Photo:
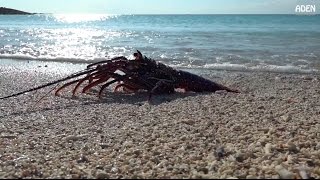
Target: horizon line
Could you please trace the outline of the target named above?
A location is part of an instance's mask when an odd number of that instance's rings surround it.
[[[93,14],[115,15],[320,15],[319,13],[131,13],[123,14],[119,13],[115,14],[111,13],[88,13],[84,12],[80,13],[81,12],[77,13],[32,13],[35,14],[63,14],[67,15],[88,14]]]

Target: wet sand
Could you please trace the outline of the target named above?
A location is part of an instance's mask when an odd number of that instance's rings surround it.
[[[240,94],[222,92],[212,93],[178,93],[171,95],[154,96],[152,104],[147,103],[147,93],[130,94],[114,93],[109,88],[101,101],[93,93],[89,94],[79,94],[75,97],[71,96],[70,88],[62,92],[60,97],[54,96],[52,92],[38,103],[39,99],[51,90],[54,86],[9,99],[0,100],[0,178],[304,178],[309,177],[320,178],[320,75],[314,75],[247,72],[209,71],[202,75],[214,81],[241,90]],[[0,67],[0,97],[39,85],[62,77],[66,74],[47,73],[46,66],[28,70]]]

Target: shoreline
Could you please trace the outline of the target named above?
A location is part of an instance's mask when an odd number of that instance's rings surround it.
[[[221,92],[215,93],[178,93],[153,97],[154,105],[147,103],[147,93],[129,94],[114,93],[107,90],[102,100],[91,94],[78,94],[72,99],[70,89],[64,90],[59,98],[50,94],[37,103],[39,99],[54,87],[47,88],[13,98],[0,100],[0,150],[2,155],[0,159],[0,178],[167,178],[290,178],[301,177],[304,171],[309,177],[320,178],[320,128],[319,124],[320,108],[320,76],[312,74],[295,74],[254,72],[220,71],[211,70],[200,73],[205,77],[232,88],[238,88],[242,93],[238,94]],[[0,65],[0,97],[21,91],[63,77],[72,70],[76,70],[82,66],[66,66],[55,69],[50,64],[46,67],[31,63],[29,67],[21,66],[23,70]]]
[[[35,69],[41,67],[46,67],[50,66],[52,68],[51,71],[57,71],[55,72],[65,71],[70,74],[70,72],[62,69],[64,69],[60,67],[65,67],[70,68],[74,71],[85,69],[88,64],[92,63],[99,62],[99,60],[89,60],[83,61],[67,60],[65,61],[48,59],[50,60],[36,60],[32,59],[28,60],[4,58],[5,59],[0,59],[0,67],[6,67],[8,66],[20,69],[21,70],[27,71],[31,68]],[[200,75],[203,71],[208,73],[217,71],[218,72],[224,72],[247,73],[266,73],[283,74],[302,75],[306,75],[315,76],[320,75],[320,71],[316,70],[305,70],[291,69],[287,69],[283,67],[279,67],[271,69],[260,69],[256,67],[252,69],[247,67],[235,66],[231,68],[221,67],[189,67],[171,66],[173,67],[182,70],[193,72]],[[103,60],[105,59],[100,59]]]

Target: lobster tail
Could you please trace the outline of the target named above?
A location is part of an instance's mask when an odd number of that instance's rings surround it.
[[[215,82],[209,80],[194,74],[184,71],[179,70],[179,76],[180,82],[177,88],[182,88],[186,90],[186,91],[201,92],[214,92],[220,90],[225,90],[228,92],[239,93],[240,91],[233,89],[227,87]]]
[[[212,92],[214,92],[220,90],[224,90],[228,92],[236,93],[240,93],[240,91],[236,89],[232,89],[228,87],[222,85],[214,82],[211,82],[216,85],[212,88],[213,90],[215,91]],[[216,90],[215,90],[214,89],[218,89]]]

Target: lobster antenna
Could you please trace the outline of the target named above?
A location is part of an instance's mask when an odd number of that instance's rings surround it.
[[[58,83],[56,86],[49,91],[37,101],[35,103],[32,107],[36,106],[38,103],[46,97],[55,89],[60,85]]]
[[[54,81],[37,87],[27,90],[17,93],[7,96],[3,97],[0,98],[0,100],[5,99],[12,97],[15,97],[25,93],[30,92],[46,87],[56,84],[60,82],[67,81],[65,80],[71,79],[75,77],[77,77],[85,74],[88,73],[95,71],[97,69],[92,69],[90,70],[86,70],[75,73],[65,78]]]
[[[138,49],[136,54],[135,52],[134,55],[137,61],[138,60],[142,60],[143,59],[143,55],[142,54]]]

